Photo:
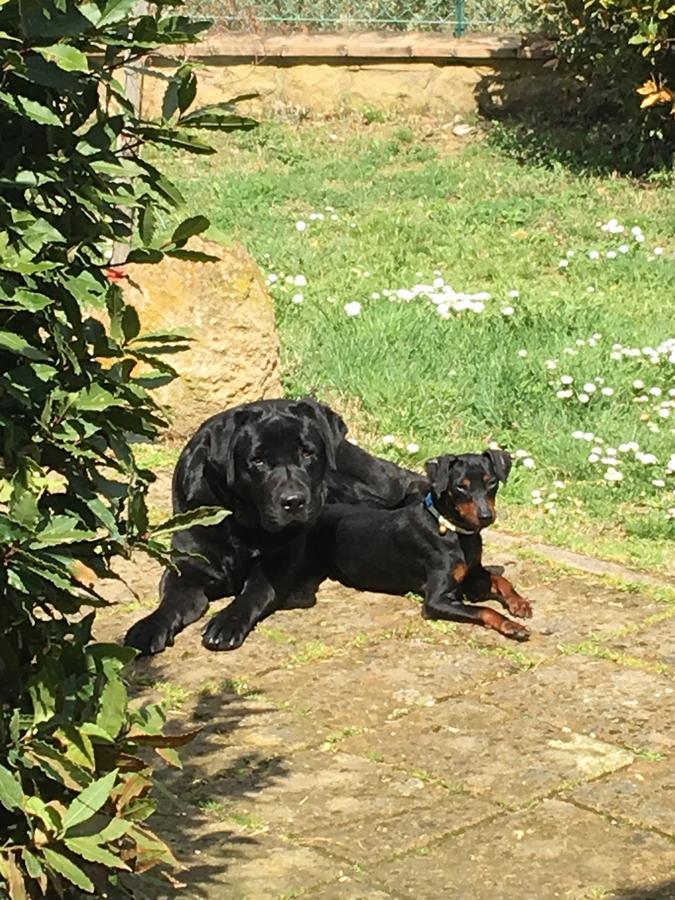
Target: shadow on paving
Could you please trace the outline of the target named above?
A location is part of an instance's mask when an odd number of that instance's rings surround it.
[[[181,769],[159,764],[155,756],[157,813],[152,817],[151,827],[171,848],[183,868],[161,878],[155,873],[133,881],[131,888],[134,897],[157,900],[176,896],[178,891],[190,897],[211,896],[214,886],[220,886],[229,868],[244,857],[261,853],[252,817],[249,834],[243,832],[248,825],[233,818],[228,821],[228,809],[247,797],[258,793],[286,776],[289,766],[280,755],[268,755],[254,748],[247,751],[232,735],[236,729],[249,727],[254,719],[275,712],[276,708],[260,701],[253,692],[240,694],[225,681],[218,687],[197,695],[186,714],[179,717],[170,716],[166,732],[179,734],[199,730],[192,740],[180,748]],[[144,691],[143,683],[151,680],[158,682],[167,677],[164,661],[149,659],[139,663],[143,681],[131,693],[141,695]],[[175,675],[180,676],[180,661]]]
[[[657,887],[633,888],[613,892],[611,896],[613,900],[675,900],[675,879],[665,882]]]

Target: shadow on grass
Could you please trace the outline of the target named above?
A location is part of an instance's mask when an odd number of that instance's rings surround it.
[[[156,793],[157,809],[148,824],[173,851],[184,869],[160,874],[158,870],[132,879],[126,885],[132,896],[149,900],[163,900],[186,890],[191,897],[214,895],[214,889],[222,896],[232,895],[225,874],[235,860],[260,855],[258,836],[266,830],[264,824],[239,812],[238,804],[286,775],[289,768],[283,758],[253,750],[242,752],[234,735],[235,730],[253,718],[277,710],[253,693],[224,681],[218,691],[212,685],[207,691],[199,694],[188,715],[181,717],[169,717],[167,732],[180,733],[200,729],[196,737],[179,750],[183,768],[156,765]],[[160,681],[166,677],[166,669],[145,659],[140,665],[142,682]]]
[[[535,60],[530,67],[511,70],[505,67],[484,76],[477,84],[475,94],[479,110],[491,123],[489,138],[491,144],[521,162],[550,167],[560,165],[576,173],[603,175],[626,175],[642,178],[660,173],[672,175],[675,143],[675,121],[665,106],[642,111],[633,85],[615,84],[586,87],[575,80],[570,72],[548,70]]]

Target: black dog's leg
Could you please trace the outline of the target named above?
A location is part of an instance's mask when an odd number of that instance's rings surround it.
[[[241,591],[227,607],[215,615],[204,628],[202,642],[210,650],[232,650],[238,648],[258,623],[279,609],[285,607],[301,571],[305,542],[304,537],[300,540],[277,550],[274,554],[268,554],[255,564],[248,576]]]
[[[465,586],[454,579],[449,583],[443,584],[440,578],[429,580],[422,613],[425,618],[449,620],[481,625],[497,631],[507,637],[520,641],[529,640],[529,632],[524,626],[512,621],[497,611],[488,607],[466,605],[461,600],[461,595],[465,590]]]
[[[160,605],[154,612],[137,622],[130,628],[125,637],[125,644],[139,650],[141,655],[156,654],[173,645],[174,637],[188,625],[195,621],[205,613],[209,603],[205,590],[204,578],[197,573],[180,573],[171,569],[164,572],[160,586]]]

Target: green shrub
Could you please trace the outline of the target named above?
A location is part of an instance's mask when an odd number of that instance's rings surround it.
[[[134,651],[90,641],[95,611],[104,601],[76,578],[81,563],[103,577],[111,577],[111,560],[138,547],[166,561],[163,537],[183,524],[175,520],[149,530],[145,496],[154,475],[136,464],[131,443],[156,438],[165,420],[147,391],[174,374],[165,356],[184,347],[184,340],[165,334],[141,335],[137,312],[127,304],[109,266],[112,242],[131,242],[130,260],[159,261],[163,255],[189,256],[184,242],[209,224],[201,215],[180,224],[171,235],[156,234],[157,213],[180,202],[178,191],[139,154],[145,143],[164,143],[209,153],[194,137],[194,129],[251,126],[226,104],[188,113],[196,88],[193,72],[185,65],[169,80],[160,123],[140,119],[116,78],[120,66],[162,45],[192,41],[205,25],[170,13],[174,0],[156,0],[145,15],[133,15],[133,0],[0,0],[0,183],[0,698],[0,885],[11,897],[103,894],[120,879],[172,858],[168,849],[143,823],[152,811],[150,749],[175,764],[175,747],[185,739],[162,735],[163,717],[157,707],[130,711],[123,671]]]
[[[604,143],[619,170],[641,172],[654,166],[671,163],[675,136],[675,82],[672,50],[675,37],[675,7],[670,0],[649,0],[645,2],[617,0],[530,0],[535,18],[548,36],[554,38],[557,56],[566,62],[578,85],[569,98],[576,107],[575,121],[578,127],[590,129],[592,140]]]

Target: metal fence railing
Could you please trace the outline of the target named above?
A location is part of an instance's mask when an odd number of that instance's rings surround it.
[[[212,18],[215,26],[224,30],[262,32],[276,30],[291,32],[378,30],[407,31],[434,31],[454,34],[460,36],[468,32],[512,31],[522,26],[526,19],[526,0],[187,0],[185,7],[192,13]]]

